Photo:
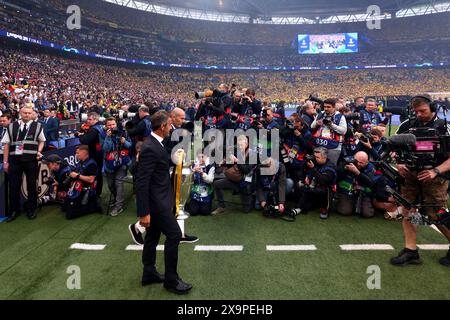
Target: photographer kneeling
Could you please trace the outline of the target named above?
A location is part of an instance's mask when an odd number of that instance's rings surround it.
[[[115,118],[108,118],[106,121],[106,136],[102,144],[102,148],[104,155],[104,167],[106,175],[108,187],[111,193],[112,199],[109,205],[113,208],[109,215],[114,217],[123,212],[124,198],[124,180],[127,174],[128,167],[131,161],[129,153],[132,146],[132,142],[128,137],[125,131],[118,129]]]
[[[233,155],[229,156],[233,166],[228,166],[224,171],[226,178],[218,180],[214,182],[214,189],[216,193],[218,202],[218,208],[211,213],[214,215],[224,213],[225,211],[224,189],[230,189],[235,192],[239,192],[244,213],[248,213],[253,209],[252,200],[252,182],[255,165],[249,163],[251,158],[251,154],[253,151],[249,149],[248,136],[242,135],[237,138],[237,143],[239,151],[238,154],[239,158]]]
[[[257,192],[261,207],[262,207],[264,216],[273,217],[280,217],[288,221],[294,221],[295,217],[285,214],[286,208],[285,209],[286,187],[286,170],[283,164],[272,158],[264,160],[257,171]]]
[[[336,210],[339,214],[347,216],[351,215],[355,212],[365,218],[373,217],[375,212],[372,203],[373,194],[372,190],[375,183],[374,173],[375,175],[375,168],[369,161],[368,155],[362,151],[358,151],[354,157],[345,157],[338,168],[338,181],[337,186],[338,200]]]
[[[65,160],[63,161],[59,156],[55,154],[51,154],[43,158],[42,162],[47,165],[47,166],[50,171],[50,176],[43,181],[49,188],[46,194],[39,199],[38,200],[39,206],[52,202],[59,203],[63,205],[66,199],[68,190],[69,190],[71,179],[69,175],[72,170],[69,164]]]
[[[98,200],[96,193],[96,177],[98,168],[95,160],[89,158],[89,147],[86,145],[78,145],[76,152],[76,157],[79,161],[72,172],[69,175],[72,179],[71,185],[67,194],[65,207],[66,211],[65,215],[68,220],[73,219],[95,212],[101,213],[102,210],[97,200]]]
[[[304,213],[315,208],[320,208],[320,218],[324,220],[328,218],[330,208],[333,195],[333,191],[336,181],[336,166],[328,160],[328,150],[323,147],[318,147],[314,149],[314,155],[311,159],[310,155],[306,157],[306,164],[307,170],[304,182],[301,186],[301,194],[297,209],[294,210],[296,214]]]

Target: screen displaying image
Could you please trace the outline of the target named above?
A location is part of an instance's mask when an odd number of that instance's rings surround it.
[[[358,52],[358,33],[340,33],[338,34],[329,34],[319,35],[299,34],[298,37],[298,50],[299,54],[308,54],[331,53],[351,53]]]

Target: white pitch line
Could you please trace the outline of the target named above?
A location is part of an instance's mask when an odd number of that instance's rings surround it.
[[[394,249],[391,245],[387,244],[346,244],[344,245],[340,245],[341,250],[347,251],[360,250],[394,250]]]
[[[449,244],[418,244],[417,247],[423,250],[449,250]]]
[[[429,226],[431,227],[431,228],[438,232],[442,234],[442,232],[436,227],[437,226],[433,224]]]
[[[266,248],[267,251],[313,251],[317,250],[317,247],[314,245],[267,245]]]
[[[125,250],[130,251],[142,251],[143,249],[143,245],[128,245]],[[164,251],[164,245],[158,245],[156,249],[158,251]]]
[[[70,249],[84,250],[95,251],[100,251],[105,249],[106,245],[100,244],[89,244],[79,243],[75,243],[70,246]]]
[[[243,250],[243,246],[241,245],[196,245],[194,249],[194,251],[241,251]]]

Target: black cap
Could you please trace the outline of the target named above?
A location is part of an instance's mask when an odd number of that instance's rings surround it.
[[[42,161],[44,163],[62,163],[62,161],[61,157],[56,154],[50,154],[52,155],[45,156]]]

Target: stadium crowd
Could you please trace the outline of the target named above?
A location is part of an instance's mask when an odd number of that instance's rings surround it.
[[[239,25],[240,32],[232,32],[228,28],[238,28],[233,24],[220,23],[183,21],[188,26],[173,28],[173,24],[162,22],[175,18],[156,16],[156,19],[148,19],[148,13],[128,9],[129,15],[136,15],[136,19],[123,14],[122,8],[99,1],[80,3],[86,17],[80,30],[70,30],[66,28],[66,16],[64,4],[59,2],[38,5],[33,2],[22,0],[17,4],[29,9],[30,13],[7,7],[0,7],[0,28],[15,33],[53,42],[62,45],[104,55],[169,63],[198,65],[231,66],[298,66],[313,67],[369,65],[414,64],[430,62],[449,62],[448,44],[443,40],[438,42],[432,47],[419,41],[420,39],[429,40],[433,37],[427,33],[430,28],[419,28],[425,18],[416,18],[414,31],[409,29],[412,25],[402,22],[410,18],[396,19],[401,22],[388,21],[382,26],[391,32],[377,33],[379,38],[370,36],[362,37],[369,31],[358,24],[351,24],[361,33],[361,52],[354,54],[326,55],[299,55],[291,43],[298,33],[308,33],[308,25],[300,27],[306,29],[301,31],[291,26]],[[448,14],[434,16],[438,32],[433,34],[445,35],[448,18]],[[216,44],[195,43],[192,36],[212,32],[218,37],[225,37],[225,39],[213,39],[211,35],[205,35],[202,39]],[[290,41],[281,46],[264,42],[289,37]],[[393,34],[399,32],[406,36],[399,38],[388,38]],[[145,16],[146,20],[142,24],[132,25]],[[320,25],[325,33],[330,28],[326,25]],[[414,50],[410,50],[410,40],[414,41]],[[249,45],[249,39],[253,39],[256,45]],[[248,32],[243,32],[242,28],[249,28]],[[208,24],[207,28],[198,25]],[[178,41],[182,39],[189,42]]]

